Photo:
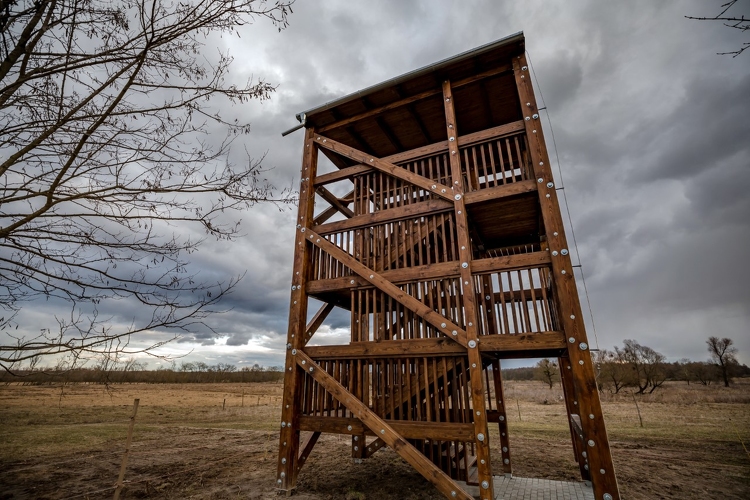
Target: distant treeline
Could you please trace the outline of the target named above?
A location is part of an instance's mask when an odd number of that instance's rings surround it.
[[[722,372],[716,364],[711,362],[693,361],[686,359],[674,362],[659,362],[650,364],[647,369],[643,369],[644,363],[639,365],[616,359],[609,350],[594,354],[595,369],[600,390],[609,390],[616,393],[625,387],[634,387],[641,392],[651,392],[665,381],[681,381],[689,384],[694,383],[703,385],[722,384]],[[537,366],[502,369],[503,381],[526,381],[537,380],[547,383],[552,381],[559,382],[557,360],[551,360],[550,364],[545,364],[543,359]],[[750,377],[750,367],[744,364],[735,363],[730,365],[730,377],[735,378]],[[645,376],[639,377],[639,371],[649,374],[648,381]]]
[[[263,367],[256,365],[239,369],[234,365],[223,363],[214,365],[199,362],[197,363],[182,363],[181,365],[153,370],[144,369],[141,363],[124,363],[113,366],[103,366],[76,368],[35,369],[17,370],[13,374],[5,373],[0,374],[0,383],[21,383],[39,385],[64,383],[77,384],[125,384],[148,383],[238,383],[265,382],[280,382],[283,378],[283,370],[279,367]]]

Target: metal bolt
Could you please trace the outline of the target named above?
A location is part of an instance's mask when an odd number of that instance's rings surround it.
[[[579,365],[583,365],[584,364],[583,360],[579,360]]]
[[[545,197],[549,199],[551,196],[548,192],[545,196]]]
[[[482,481],[481,485],[483,489],[487,489],[489,488],[489,484],[488,481],[484,480],[486,481]]]
[[[282,480],[280,479],[278,479],[277,482],[277,484],[282,484]]]
[[[595,418],[594,414],[589,414],[589,418],[592,419],[594,419]]]
[[[561,270],[561,274],[565,275],[566,274],[566,270]]]
[[[433,190],[436,189],[437,186],[436,185],[432,185],[432,188]]]
[[[381,434],[385,434],[385,430],[383,429],[380,430]]]
[[[585,470],[589,470],[589,465],[587,464],[585,464],[584,467]]]
[[[472,368],[476,368],[477,367],[476,363],[472,363]]]
[[[446,191],[446,189],[441,189],[441,193],[445,193]]]
[[[467,262],[463,262],[461,265],[461,267],[465,269],[468,268],[468,264]]]
[[[579,348],[582,350],[586,350],[588,347],[587,343],[583,342],[582,341],[579,345]]]
[[[571,344],[575,343],[575,339],[574,337],[570,337],[568,340]]]
[[[304,360],[303,359],[301,363],[302,365],[306,364],[306,361]]]
[[[570,315],[570,319],[573,320],[576,318],[575,315]]]
[[[299,230],[304,233],[306,229],[306,227],[305,229],[304,227]]]
[[[525,117],[525,121],[530,121],[530,117],[526,116],[528,117]]]
[[[613,496],[611,494],[607,493],[606,492],[603,496],[603,500],[613,500]]]
[[[447,324],[446,326],[446,323],[441,323],[441,328],[446,328]]]
[[[538,132],[536,130],[532,130],[532,133],[535,134]]]
[[[369,277],[371,279],[375,278],[373,277],[375,276],[371,274]]]
[[[554,187],[554,183],[550,181],[545,185],[549,188],[553,188]]]
[[[523,75],[522,74],[520,78],[522,79],[525,79],[525,76]]]
[[[481,412],[480,411],[476,411],[476,415],[479,416],[481,415]]]
[[[505,417],[501,415],[500,417],[499,415],[499,421],[504,421],[505,419]]]
[[[452,491],[451,494],[452,497],[456,497],[457,495],[456,491]]]
[[[286,464],[287,461],[286,458],[282,458],[281,462],[282,464]]]
[[[562,249],[561,252],[562,255],[568,255],[568,253],[569,253],[567,249]]]
[[[525,71],[527,70],[527,66],[523,66],[521,69],[523,70],[521,71]]]
[[[460,194],[456,194],[454,197],[455,200],[457,201],[461,199],[461,195]]]
[[[475,348],[477,344],[476,341],[472,340],[471,339],[468,343],[468,346],[471,348]]]
[[[311,366],[309,369],[309,372],[313,372],[314,370],[315,369]]]
[[[542,179],[541,177],[537,179],[538,183],[542,183],[543,181],[543,177]]]
[[[558,254],[558,252],[556,251],[552,251],[552,256],[557,256]]]
[[[533,113],[532,118],[536,120],[537,118],[538,120],[539,116],[538,114],[534,114]]]
[[[297,350],[296,349],[292,349],[291,353],[293,354],[291,355],[295,355],[297,354]]]
[[[468,324],[469,327],[472,327],[473,325],[472,321],[471,323],[470,321]]]
[[[354,446],[354,451],[358,451],[358,446]]]
[[[457,336],[457,331],[455,330],[453,330],[452,333],[453,336]]]
[[[355,280],[350,280],[350,284],[353,284],[351,285],[355,284]]]
[[[480,433],[476,435],[478,441],[483,442],[485,439],[485,437],[483,433]]]
[[[587,443],[589,447],[591,447],[595,446],[595,442],[592,440],[588,440],[588,443]]]
[[[358,436],[354,436],[354,440],[355,442],[358,441]]]
[[[545,165],[544,164],[544,162],[540,161],[539,164],[541,166]]]
[[[502,447],[502,451],[505,453],[509,452],[508,451],[508,448],[506,447]]]
[[[348,425],[347,428],[348,431],[352,431],[352,426],[350,425]]]
[[[504,459],[504,463],[507,464],[509,464],[509,459],[505,458],[507,459]]]
[[[449,140],[449,141],[453,142],[455,139],[454,137],[450,137]]]
[[[606,470],[605,472],[605,469],[600,469],[600,474],[605,474]]]
[[[285,472],[281,472],[280,477],[283,478],[286,476]]]

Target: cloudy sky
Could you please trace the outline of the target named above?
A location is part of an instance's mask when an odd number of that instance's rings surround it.
[[[557,145],[555,151],[546,115],[544,124],[557,177],[562,174],[596,326],[596,336],[589,319],[590,344],[610,348],[632,338],[665,354],[670,359],[707,359],[705,340],[710,335],[734,338],[741,363],[750,362],[750,169],[750,51],[735,58],[715,54],[739,48],[749,38],[716,22],[689,21],[684,15],[715,16],[725,0],[680,2],[568,0],[564,1],[431,1],[297,0],[289,27],[280,33],[263,20],[241,28],[240,36],[217,38],[205,50],[228,49],[235,59],[230,78],[244,84],[248,77],[262,78],[279,86],[271,101],[239,105],[223,110],[226,119],[250,120],[253,131],[235,149],[257,156],[267,153],[265,163],[278,187],[298,184],[303,132],[281,138],[281,132],[296,125],[295,114],[392,77],[520,31],[525,33],[528,53],[538,79],[537,98],[547,107]],[[208,242],[191,259],[204,276],[248,275],[224,305],[232,309],[210,321],[219,335],[186,336],[164,348],[163,353],[188,354],[184,359],[270,365],[282,365],[289,302],[295,211],[268,206],[254,208],[242,217],[245,236],[232,243]],[[348,315],[333,316],[317,335],[323,343],[344,340]],[[28,325],[37,326],[48,319],[50,309],[39,303],[23,310]],[[749,2],[742,0],[735,14],[750,13]]]

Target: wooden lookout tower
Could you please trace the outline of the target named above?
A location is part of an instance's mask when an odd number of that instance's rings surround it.
[[[552,172],[525,54],[522,32],[363,90],[298,115],[305,131],[285,367],[284,392],[276,482],[279,489],[290,493],[321,432],[351,435],[352,458],[365,460],[384,447],[390,447],[449,498],[472,498],[457,482],[478,485],[481,499],[494,499],[492,474],[512,473],[511,446],[500,369],[500,359],[558,357],[574,453],[582,478],[591,481],[596,500],[620,498]],[[315,333],[335,307],[350,314],[350,339],[340,345],[316,345]],[[307,309],[311,298],[323,304],[317,312]],[[328,173],[318,172],[319,160],[329,166]]]

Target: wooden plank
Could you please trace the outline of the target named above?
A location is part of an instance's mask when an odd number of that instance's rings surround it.
[[[586,441],[594,444],[587,447],[587,456],[591,470],[603,472],[590,475],[596,498],[602,498],[606,494],[614,500],[618,500],[620,496],[613,464],[592,363],[574,276],[556,191],[540,121],[532,116],[538,112],[525,53],[513,59],[514,72],[520,103],[528,103],[521,106],[525,124],[527,141],[535,178],[543,180],[538,185],[538,197],[549,249],[556,254],[551,262],[554,293],[560,324],[566,336],[575,340],[567,344],[572,376],[576,390]]]
[[[508,184],[500,185],[494,187],[482,189],[477,191],[467,192],[465,196],[465,203],[468,205],[492,201],[512,196],[533,192],[537,190],[537,182],[533,180],[525,180]]]
[[[580,412],[577,406],[577,400],[575,387],[575,383],[572,377],[572,367],[570,360],[567,356],[558,357],[558,364],[560,372],[561,382],[567,412],[569,416],[568,421],[573,449],[574,459],[578,463],[581,476],[584,480],[590,480],[590,471],[586,469],[587,459],[582,452],[586,452],[586,447],[582,446],[583,442],[582,435],[583,431],[580,425],[580,417],[577,421],[579,426],[576,426],[576,420],[572,417]]]
[[[460,155],[457,145],[449,148],[449,158],[452,178],[456,180],[455,188],[456,194],[454,199],[455,209],[456,232],[459,248],[459,257],[462,262],[460,279],[463,301],[463,315],[467,321],[466,332],[468,351],[472,406],[474,414],[475,452],[478,459],[477,466],[480,497],[494,498],[494,491],[488,429],[484,396],[485,390],[482,374],[482,361],[480,351],[477,347],[479,318],[477,312],[476,296],[472,274],[472,267],[473,250],[469,232],[464,194],[468,187],[464,185]],[[450,81],[443,81],[442,88],[447,135],[450,144],[459,136],[454,108],[455,104]]]
[[[329,124],[320,127],[320,134],[330,130],[346,126],[361,120],[379,115],[390,110],[405,106],[424,99],[441,93],[441,89],[432,89],[399,99],[393,102],[377,107],[347,118],[341,119]],[[457,87],[466,85],[482,79],[501,74],[511,70],[511,66],[506,64],[491,69],[465,78],[456,82],[455,86]]]
[[[442,199],[437,199],[400,206],[400,207],[381,210],[371,213],[353,216],[347,220],[334,222],[314,227],[315,231],[319,234],[329,234],[347,230],[364,228],[379,224],[384,224],[421,216],[434,214],[453,209],[453,203]]]
[[[354,217],[354,213],[346,206],[334,195],[323,186],[318,186],[315,191],[327,202],[335,209],[349,218]]]
[[[408,442],[392,425],[379,417],[367,406],[353,395],[336,380],[318,365],[302,351],[298,350],[295,356],[298,367],[312,377],[337,399],[345,405],[366,427],[372,431],[400,456],[410,464],[448,498],[459,498],[465,500],[473,500],[473,497],[465,492],[448,476]]]
[[[319,310],[315,315],[306,328],[305,337],[304,343],[306,344],[312,337],[325,320],[329,314],[335,307],[333,304],[325,303]]]
[[[472,261],[471,268],[475,274],[493,273],[494,272],[547,266],[551,263],[549,252],[543,251],[538,252],[534,252],[497,257],[479,259]]]
[[[379,274],[363,265],[348,254],[310,229],[306,232],[308,241],[317,246],[374,286],[391,297],[428,322],[437,330],[462,345],[466,346],[466,332],[457,325],[417,299],[407,294],[398,287],[384,278]]]
[[[277,464],[277,474],[275,481],[278,488],[289,492],[296,486],[296,473],[299,454],[299,429],[294,427],[295,418],[300,413],[303,377],[303,373],[296,369],[296,365],[291,353],[292,349],[298,349],[303,346],[307,327],[306,323],[308,302],[305,290],[311,259],[311,246],[304,241],[304,231],[298,231],[296,236],[292,280],[293,288],[291,292],[284,379],[284,393],[282,403],[282,421],[289,424],[281,428],[279,436],[279,452]],[[307,128],[303,148],[301,179],[297,223],[303,228],[311,226],[314,210],[314,189],[309,179],[315,177],[317,169],[317,147],[312,139],[315,131]]]
[[[438,182],[419,175],[386,161],[363,152],[327,137],[323,136],[319,134],[315,134],[315,142],[321,147],[335,152],[343,156],[373,167],[378,170],[401,180],[420,187],[426,191],[449,200],[453,200],[453,190],[451,186],[446,186]]]

